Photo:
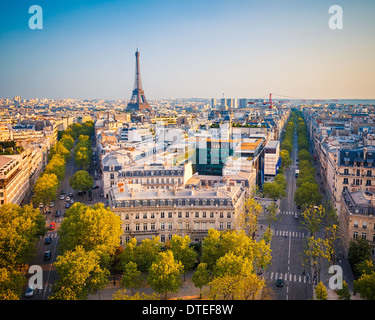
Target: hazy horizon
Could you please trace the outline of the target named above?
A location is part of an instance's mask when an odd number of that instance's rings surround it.
[[[0,97],[9,98],[20,96],[24,99],[87,99],[126,100],[130,99],[134,83],[135,63],[135,50],[139,48],[142,82],[147,100],[197,97],[206,99],[215,98],[241,98],[258,99],[275,92],[281,95],[309,100],[352,99],[370,100],[375,98],[375,44],[373,40],[375,32],[375,2],[369,0],[351,1],[343,0],[338,3],[343,9],[343,30],[331,30],[328,26],[330,6],[337,3],[320,0],[308,3],[295,0],[281,1],[245,1],[213,0],[183,2],[179,1],[111,1],[99,0],[37,1],[43,10],[43,30],[31,30],[28,25],[29,17],[28,9],[34,2],[23,0],[3,5],[0,15]]]

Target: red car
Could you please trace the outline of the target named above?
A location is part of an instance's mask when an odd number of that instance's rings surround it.
[[[49,226],[49,230],[54,230],[55,228],[55,222],[51,222]]]

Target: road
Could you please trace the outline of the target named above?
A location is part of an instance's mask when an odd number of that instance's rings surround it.
[[[52,286],[56,281],[58,275],[52,263],[55,262],[58,255],[58,239],[59,241],[58,231],[66,210],[65,205],[68,201],[64,200],[60,200],[61,191],[65,190],[65,197],[70,195],[68,194],[73,192],[73,198],[76,202],[80,202],[91,205],[98,202],[107,202],[99,195],[103,192],[101,187],[92,191],[93,200],[88,202],[88,196],[78,196],[70,186],[69,180],[78,169],[77,169],[74,164],[73,154],[66,166],[65,177],[61,183],[57,193],[57,198],[54,206],[50,208],[51,214],[46,214],[46,226],[49,226],[51,222],[55,222],[55,230],[49,230],[44,237],[39,240],[37,244],[37,253],[30,263],[30,265],[40,265],[43,271],[43,289],[36,289],[33,298],[21,298],[25,299],[46,300],[52,294]],[[51,250],[51,259],[48,261],[43,261],[44,251]],[[49,236],[51,237],[51,244],[44,244],[44,239]],[[92,165],[89,170],[90,174],[94,177],[94,168]],[[55,214],[58,209],[63,214],[59,217],[55,217]]]
[[[264,274],[265,280],[267,281],[268,287],[272,289],[274,293],[273,299],[278,300],[305,300],[312,299],[313,295],[313,288],[311,282],[311,270],[305,270],[302,261],[302,257],[304,240],[307,236],[306,230],[301,229],[299,221],[300,213],[294,202],[294,195],[296,188],[296,183],[295,170],[298,166],[297,161],[297,137],[295,134],[294,139],[294,147],[291,156],[292,160],[292,164],[289,168],[285,170],[285,177],[287,181],[287,197],[281,199],[277,221],[273,223],[272,227],[273,235],[271,243],[272,256],[270,268]],[[279,277],[285,281],[283,287],[276,287],[276,281]],[[260,223],[265,223],[265,221],[260,220]],[[297,212],[298,218],[294,218]]]

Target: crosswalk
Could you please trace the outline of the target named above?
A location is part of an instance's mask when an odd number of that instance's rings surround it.
[[[299,274],[299,275],[286,272],[287,273],[279,272],[267,272],[264,274],[264,278],[276,281],[276,280],[281,278],[282,279],[285,281],[303,283],[311,283],[311,280],[309,276]]]
[[[276,230],[272,230],[272,234],[276,236],[287,236],[299,238],[305,238],[305,233],[303,232],[294,231]]]
[[[44,237],[40,238],[43,240],[47,237],[49,237],[47,236],[51,237],[51,239],[56,238],[58,239],[59,237],[57,231],[53,231],[51,232],[52,231],[48,232],[47,233]]]
[[[280,211],[280,214],[285,215],[293,215],[294,217],[295,214],[299,214],[299,212],[293,211]]]

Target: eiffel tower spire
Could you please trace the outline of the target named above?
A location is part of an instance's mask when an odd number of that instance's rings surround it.
[[[135,73],[134,90],[133,88],[132,95],[130,101],[127,106],[128,111],[129,110],[139,111],[143,111],[145,110],[150,112],[151,114],[152,110],[146,99],[142,85],[140,71],[140,67],[139,58],[140,54],[137,47],[137,51],[135,53],[136,60]]]

